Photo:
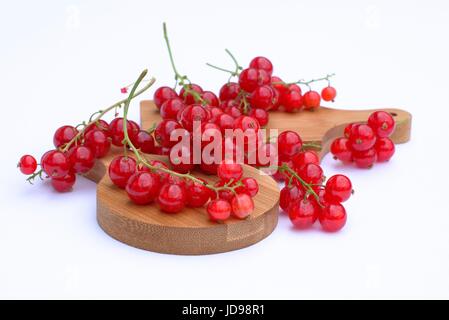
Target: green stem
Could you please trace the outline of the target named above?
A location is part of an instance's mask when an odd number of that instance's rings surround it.
[[[282,84],[286,86],[288,86],[292,84],[296,84],[305,85],[310,89],[311,89],[310,84],[316,82],[322,81],[326,80],[330,85],[330,78],[336,75],[333,72],[332,74],[328,74],[324,77],[314,79],[308,80],[310,81],[299,80],[295,82],[289,82],[291,83],[283,82],[274,82],[271,84]]]
[[[43,179],[42,177],[43,171],[42,167],[40,170],[35,172],[26,179],[26,182],[27,180],[30,184],[34,184],[33,183],[32,181],[37,177],[39,177],[42,181]]]
[[[239,75],[240,71],[241,70],[243,69],[239,64],[234,55],[227,49],[225,49],[225,52],[230,56],[233,61],[235,65],[235,71],[233,71],[207,63],[205,64],[208,66],[224,72],[230,73],[231,74],[230,78],[228,82],[229,82],[232,77],[237,76]]]

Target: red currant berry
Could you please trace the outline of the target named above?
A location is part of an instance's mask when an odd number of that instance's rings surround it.
[[[221,199],[228,200],[226,201],[231,201],[234,196],[234,194],[231,190],[227,189],[220,189],[218,192],[218,197]],[[226,183],[227,182],[221,181],[217,181],[214,186],[217,188],[223,187]],[[215,199],[216,197],[216,193],[212,195],[212,198]],[[232,185],[228,185],[231,187],[234,186],[234,182]]]
[[[161,146],[166,147],[171,147],[175,145],[179,141],[175,140],[172,140],[171,137],[172,132],[176,130],[182,129],[182,127],[177,121],[169,119],[166,119],[159,122],[154,132],[154,135],[155,139]]]
[[[260,129],[260,125],[256,119],[250,116],[244,116],[244,115],[237,118],[234,123],[234,129],[239,129],[243,131],[243,132],[247,132],[249,130],[256,132]]]
[[[259,190],[259,186],[257,180],[253,179],[255,178],[248,177],[243,179],[242,180],[244,191],[242,191],[246,193],[251,197],[255,197],[257,194]]]
[[[185,90],[184,86],[180,91],[179,95],[187,105],[190,105],[198,102],[200,102],[195,100],[195,96]],[[190,90],[188,91],[193,91],[200,95],[200,97],[203,92],[203,90],[199,85],[195,84],[189,84],[185,86]]]
[[[111,134],[112,142],[115,146],[120,146],[124,145],[122,143],[124,139],[124,119],[122,118],[114,118],[109,125],[109,129]],[[135,141],[137,137],[137,135],[140,130],[136,124],[130,121],[127,121],[127,132],[129,137],[131,141]]]
[[[224,109],[224,112],[230,115],[234,118],[238,118],[238,117],[242,116],[242,112],[239,107],[233,106],[229,106]]]
[[[322,229],[328,232],[334,232],[339,230],[343,228],[346,222],[347,218],[346,211],[344,207],[340,204],[332,204],[326,203],[322,209],[320,214],[319,219]]]
[[[224,134],[226,129],[233,129],[235,120],[231,115],[224,113],[220,115],[219,115],[217,119],[216,123],[220,128],[223,134]]]
[[[240,194],[238,194],[233,197],[231,202],[232,212],[234,216],[240,219],[244,219],[248,217],[254,210],[254,203],[252,199],[248,194],[244,193]]]
[[[353,127],[359,124],[355,123],[351,123],[347,125],[346,126],[344,130],[344,136],[345,138],[349,138]]]
[[[240,91],[240,87],[237,83],[233,82],[231,82],[224,84],[221,88],[219,93],[219,97],[221,101],[233,100],[233,99],[237,98],[238,95]]]
[[[267,111],[263,109],[259,108],[254,108],[252,109],[251,109],[248,115],[256,119],[260,125],[261,126],[263,127],[267,125],[269,120],[269,115]]]
[[[320,104],[321,98],[318,92],[314,91],[309,91],[304,94],[303,99],[304,108],[307,109],[314,109],[320,107]]]
[[[370,149],[362,151],[353,151],[353,160],[357,167],[362,168],[371,168],[377,160],[377,156],[375,148],[370,148]]]
[[[385,162],[387,161],[394,155],[395,151],[395,146],[393,142],[390,138],[386,137],[387,138],[378,138],[375,145],[375,149],[377,154],[377,161],[380,162]]]
[[[395,128],[395,123],[394,119],[390,113],[383,111],[376,111],[369,116],[368,120],[368,124],[374,131],[377,136],[381,138],[389,137],[393,132]]]
[[[54,177],[51,179],[51,183],[54,189],[59,192],[65,192],[70,191],[75,183],[76,179],[76,175],[72,172],[68,172],[65,176],[61,177]]]
[[[309,163],[299,168],[298,173],[301,178],[305,181],[310,184],[320,184],[322,183],[324,178],[322,168],[318,165],[313,163]]]
[[[324,101],[331,101],[333,102],[335,98],[337,93],[335,88],[330,86],[323,88],[321,93],[321,97],[322,97]]]
[[[302,96],[300,92],[293,90],[287,89],[287,91],[280,95],[280,105],[284,106],[284,110],[287,112],[295,112],[301,110],[303,106],[304,102],[303,96]]]
[[[182,126],[186,129],[191,132],[193,130],[194,122],[196,121],[201,122],[200,124],[201,126],[201,123],[206,122],[210,119],[210,112],[200,105],[189,105],[182,111],[181,116],[180,122]]]
[[[44,171],[49,177],[54,178],[62,178],[66,176],[70,172],[71,168],[71,164],[69,160],[64,153],[56,150],[52,150],[44,154],[41,160],[41,164]]]
[[[307,164],[312,163],[318,165],[320,164],[320,160],[318,154],[314,151],[310,150],[306,150],[298,153],[293,156],[292,160],[294,168],[297,170]]]
[[[164,86],[157,89],[154,93],[153,100],[158,109],[160,109],[163,103],[168,100],[171,99],[176,98],[179,96],[177,94],[172,88]]]
[[[167,183],[163,185],[157,198],[157,202],[161,211],[168,213],[177,213],[181,211],[185,206],[187,199],[187,193],[185,187],[179,184],[171,184]]]
[[[141,130],[138,134],[136,139],[139,147],[142,152],[145,153],[150,154],[154,152],[155,143],[154,140],[153,136],[149,133],[147,131]]]
[[[21,157],[19,161],[18,166],[20,170],[23,174],[28,175],[33,174],[37,168],[37,162],[35,158],[33,156],[29,155],[25,155]]]
[[[212,159],[208,160],[207,163],[204,160],[204,157],[203,160],[200,164],[199,167],[199,168],[202,172],[208,175],[216,175],[218,166],[216,163],[214,163]],[[213,155],[212,156],[213,158]]]
[[[250,94],[249,99],[251,106],[255,108],[259,108],[267,110],[271,109],[277,102],[276,100],[276,96],[273,89],[269,85],[266,85],[258,87]]]
[[[349,138],[349,143],[352,150],[357,151],[362,151],[367,150],[373,147],[376,141],[376,137],[374,132],[372,128],[365,124],[360,124],[352,126]]]
[[[298,201],[302,199],[303,199],[305,194],[302,188],[296,185],[293,184],[289,186],[287,185],[281,190],[279,204],[282,210],[286,212],[288,212],[290,206],[294,203],[300,202]]]
[[[325,190],[325,198],[327,202],[335,203],[339,203],[348,200],[352,193],[352,185],[350,179],[344,175],[338,174],[328,179],[326,183]]]
[[[179,112],[185,108],[186,106],[183,101],[179,98],[174,98],[172,99],[166,100],[162,105],[160,109],[160,114],[163,120],[164,119],[170,119],[177,120],[178,111]]]
[[[211,117],[209,121],[214,123],[218,123],[217,122],[219,115],[223,114],[224,112],[221,108],[217,107],[212,107],[210,110]]]
[[[205,205],[209,200],[211,196],[211,190],[206,186],[207,182],[204,179],[198,178],[201,182],[189,180],[186,185],[187,197],[187,206],[192,207],[201,207]]]
[[[213,92],[209,91],[205,91],[201,94],[201,98],[211,107],[217,107],[219,106],[219,102],[218,98]]]
[[[93,151],[95,157],[97,158],[101,158],[105,156],[109,151],[111,146],[111,144],[107,136],[104,132],[105,131],[96,130],[92,130],[85,134],[85,146],[89,148]]]
[[[226,220],[230,217],[231,213],[231,205],[228,201],[221,199],[217,199],[209,202],[207,206],[207,212],[211,221],[222,221]]]
[[[336,138],[332,143],[330,149],[331,153],[333,154],[334,158],[346,163],[352,162],[352,150],[350,146],[349,141],[348,139],[344,137],[339,137],[341,138]]]
[[[103,131],[108,138],[110,136],[109,125],[105,120],[101,119],[100,119],[93,123],[86,127],[86,128],[84,131],[84,135],[93,130],[98,130]]]
[[[148,172],[152,172],[156,173],[159,177],[161,184],[163,184],[167,182],[170,176],[171,175],[167,172],[160,169],[160,168],[168,170],[168,166],[164,163],[160,161],[156,160],[150,160],[149,163],[151,166],[157,168],[153,170],[145,166],[141,168],[139,168],[139,170]]]
[[[133,175],[137,170],[136,166],[136,162],[133,158],[129,157],[121,156],[116,156],[111,162],[108,170],[111,181],[118,187],[124,189],[131,175]]]
[[[128,180],[126,187],[126,191],[130,199],[135,203],[140,205],[144,205],[152,202],[158,195],[160,188],[160,183],[159,176],[154,173],[143,171],[135,172]]]
[[[79,174],[87,173],[94,166],[95,162],[95,156],[93,151],[89,147],[83,146],[75,146],[69,150],[68,157],[71,163],[73,169],[75,173],[81,173]]]
[[[252,68],[249,68],[242,71],[239,76],[239,84],[240,88],[249,93],[253,92],[257,87],[270,83],[271,79],[269,75],[265,70]]]
[[[53,138],[53,142],[55,147],[58,148],[62,146],[70,141],[78,134],[78,130],[74,127],[72,126],[66,125],[57,129],[55,133]]]
[[[217,170],[217,174],[220,179],[225,182],[232,180],[236,181],[240,180],[243,174],[243,169],[241,165],[232,161],[232,160],[225,159],[222,163],[219,164]]]
[[[195,166],[193,162],[193,155],[189,146],[182,146],[178,149],[171,149],[169,157],[169,161],[173,170],[174,171],[180,173],[187,173],[193,170]],[[182,159],[184,158],[189,158],[187,159]]]
[[[277,139],[278,141],[278,145],[279,153],[280,157],[286,157],[288,158],[293,156],[299,152],[301,152],[300,151],[302,147],[302,140],[298,133],[288,130],[283,132],[279,135]]]
[[[294,226],[299,229],[303,229],[310,228],[314,224],[318,217],[319,209],[315,201],[310,200],[302,198],[298,202],[294,202],[288,209],[288,214],[291,221]]]
[[[270,60],[264,57],[259,56],[252,59],[249,65],[250,68],[261,69],[267,72],[267,74],[271,77],[273,70],[273,66]]]

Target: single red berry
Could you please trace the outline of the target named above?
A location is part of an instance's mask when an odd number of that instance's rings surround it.
[[[70,191],[75,183],[76,179],[76,175],[72,172],[68,172],[65,176],[61,177],[55,177],[51,178],[51,183],[54,189],[59,192],[65,192]]]
[[[283,132],[279,135],[277,139],[278,141],[278,148],[280,157],[291,157],[293,156],[301,150],[302,146],[302,140],[298,133],[288,130]]]
[[[220,115],[224,113],[224,112],[221,108],[217,107],[213,107],[209,109],[211,110],[210,111],[211,117],[209,120],[210,122],[217,123],[218,117]]]
[[[334,101],[335,97],[336,97],[337,93],[335,88],[330,86],[326,86],[328,87],[323,88],[321,93],[321,97],[322,97],[324,101]]]
[[[377,156],[375,148],[370,148],[370,149],[362,151],[353,151],[353,160],[357,167],[362,168],[371,168],[377,160]]]
[[[62,146],[70,141],[78,134],[78,130],[74,127],[72,126],[66,125],[57,129],[55,133],[54,132],[53,142],[55,147],[58,148]]]
[[[162,170],[164,169],[168,169],[168,166],[163,162],[156,160],[150,160],[149,163],[151,166],[157,168],[155,169],[151,169],[145,166],[144,166],[138,169],[141,171],[152,172],[156,173],[159,177],[161,184],[163,184],[167,182],[170,176],[171,175],[167,172]]]
[[[303,96],[302,96],[300,92],[294,90],[286,89],[288,90],[284,93],[280,95],[280,105],[283,106],[285,111],[288,112],[296,112],[302,109],[304,102]]]
[[[310,201],[312,200],[302,198],[298,201],[293,203],[288,209],[288,214],[291,221],[294,226],[299,229],[303,229],[310,228],[314,224],[318,217],[319,209],[315,201]]]
[[[349,138],[353,127],[359,124],[355,123],[351,123],[347,125],[346,126],[344,129],[344,136],[345,138]]]
[[[86,127],[86,128],[84,131],[84,135],[87,135],[87,133],[93,130],[98,130],[103,131],[108,138],[110,136],[109,125],[105,120],[101,119],[100,119],[93,123]]]
[[[51,150],[53,151],[46,152],[43,156],[41,160],[41,165],[44,171],[49,177],[54,178],[62,178],[66,176],[70,172],[71,168],[71,164],[69,160],[64,153],[56,150]]]
[[[230,115],[234,118],[238,118],[238,117],[242,116],[242,112],[240,108],[236,106],[229,106],[224,109],[224,112]]]
[[[255,197],[257,194],[259,190],[259,186],[257,180],[254,180],[256,179],[249,177],[247,177],[242,179],[243,187],[244,188],[243,192],[247,193],[250,197]]]
[[[188,180],[186,184],[187,200],[186,205],[190,207],[201,207],[205,205],[209,200],[211,196],[211,190],[206,186],[207,182],[204,179],[198,178],[201,182],[194,181]]]
[[[255,108],[259,108],[267,110],[271,109],[277,102],[276,96],[274,91],[271,86],[267,85],[263,85],[263,86],[258,87],[250,94],[249,99],[251,106]]]
[[[215,221],[222,221],[226,220],[230,217],[231,213],[231,204],[226,200],[220,199],[216,199],[211,201],[210,201],[207,206],[207,210],[206,210],[209,216],[210,220]]]
[[[128,180],[126,187],[126,191],[129,198],[135,203],[140,205],[144,205],[153,202],[158,195],[161,186],[160,183],[159,176],[155,173],[143,171],[139,171],[134,173]]]
[[[218,177],[223,181],[227,182],[228,181],[232,180],[236,181],[240,180],[243,174],[243,169],[241,165],[232,161],[232,160],[225,159],[223,162],[218,165],[217,172]]]
[[[170,119],[177,120],[178,111],[179,112],[185,108],[186,106],[182,99],[178,98],[171,98],[173,99],[166,100],[162,105],[160,108],[160,114],[163,120],[164,119]]]
[[[225,84],[221,87],[219,94],[219,97],[221,101],[231,100],[236,99],[240,91],[240,87],[238,83],[232,82],[230,82]]]
[[[177,121],[170,119],[166,119],[159,122],[159,123],[155,129],[154,134],[155,139],[158,143],[159,144],[164,147],[171,147],[178,143],[178,139],[171,139],[171,135],[175,130],[179,130],[183,128],[182,127]]]
[[[217,119],[216,123],[220,128],[223,134],[224,134],[226,129],[233,129],[235,120],[231,115],[224,113],[220,115],[219,115]]]
[[[116,118],[109,123],[109,128],[112,140],[112,144],[116,146],[122,146],[123,144],[122,143],[124,139],[124,119],[122,118]],[[137,135],[140,130],[140,129],[137,124],[128,120],[127,123],[127,132],[129,137],[131,141],[135,141],[137,137]]]
[[[269,120],[269,115],[267,111],[263,109],[259,108],[252,108],[249,113],[248,115],[256,119],[262,128],[268,124]]]
[[[260,56],[252,59],[249,65],[250,68],[261,69],[267,72],[267,74],[271,77],[273,70],[273,66],[270,60],[264,57]]]
[[[181,125],[186,129],[191,132],[192,132],[195,120],[196,121],[198,121],[200,125],[204,122],[207,122],[210,118],[210,112],[200,105],[194,104],[195,105],[190,105],[185,108],[181,113],[180,120]]]
[[[307,109],[314,109],[320,107],[321,98],[318,92],[314,91],[307,91],[303,96],[303,100],[304,108]]]
[[[349,144],[352,150],[357,151],[362,151],[367,150],[373,147],[376,141],[376,136],[372,128],[365,124],[358,124],[353,126],[352,126],[349,138]]]
[[[322,183],[324,178],[323,173],[322,167],[314,163],[309,163],[299,168],[298,173],[301,178],[305,181],[310,184],[320,184]]]
[[[19,161],[18,166],[20,170],[23,174],[28,175],[33,174],[37,168],[37,162],[35,158],[33,156],[29,155],[25,155],[21,157]]]
[[[315,151],[309,150],[305,150],[307,151],[302,151],[294,155],[292,158],[293,165],[296,170],[307,164],[312,163],[318,165],[320,164],[320,159],[318,155]]]
[[[201,94],[201,98],[206,102],[208,106],[213,107],[217,107],[219,106],[219,102],[218,98],[213,92],[209,91],[205,91]]]
[[[257,87],[270,83],[271,79],[269,74],[265,70],[252,68],[249,68],[242,71],[239,76],[239,84],[240,88],[249,93],[253,92]]]
[[[169,87],[164,86],[159,88],[154,92],[153,100],[158,109],[160,109],[163,103],[168,100],[170,99],[177,98],[178,96],[176,92],[171,88]]]
[[[326,201],[333,203],[339,203],[348,200],[352,193],[352,185],[350,179],[344,175],[338,174],[328,179],[327,183],[326,181],[325,192],[326,196],[325,197]]]
[[[187,193],[185,187],[180,184],[171,184],[167,183],[163,185],[157,198],[157,203],[161,211],[168,213],[177,213],[181,211],[185,206],[187,199]]]
[[[195,100],[195,96],[185,90],[184,86],[180,91],[179,95],[187,105],[189,105],[201,102]],[[201,95],[203,92],[203,90],[199,85],[195,84],[189,84],[185,86],[189,89],[189,92],[191,90],[195,92],[201,96]]]
[[[322,209],[320,214],[319,219],[322,229],[328,232],[334,232],[339,230],[343,228],[346,222],[347,218],[346,211],[342,204],[332,204],[326,203]]]
[[[199,168],[201,171],[202,172],[208,175],[216,175],[218,166],[212,159],[208,160],[207,163],[204,160],[204,155],[203,158],[200,164],[199,163]],[[212,156],[213,158],[213,155]]]
[[[384,138],[378,138],[375,145],[375,149],[377,154],[377,161],[379,162],[383,162],[387,161],[394,155],[395,151],[395,144],[390,138],[386,137]]]
[[[287,185],[283,188],[281,189],[280,196],[279,204],[282,210],[286,212],[288,212],[290,206],[295,203],[299,202],[299,200],[304,198],[305,192],[304,192],[302,187],[298,186],[299,185],[292,184],[291,186]]]
[[[234,129],[239,129],[243,131],[243,132],[247,132],[249,130],[256,132],[260,129],[260,125],[256,119],[250,116],[248,116],[242,115],[235,120],[234,125]]]
[[[120,188],[124,189],[129,179],[137,170],[136,162],[134,158],[122,156],[116,156],[111,162],[108,170],[110,179],[114,184]]]
[[[89,147],[80,145],[82,146],[76,146],[70,149],[68,153],[68,157],[71,163],[73,169],[75,173],[81,173],[79,174],[87,173],[94,166],[95,162],[95,155],[93,151]]]
[[[238,194],[233,197],[231,202],[232,212],[234,216],[240,219],[244,219],[248,217],[254,210],[254,203],[252,199],[248,194],[244,193],[240,194]]]
[[[341,138],[336,138],[332,143],[330,149],[331,153],[333,154],[334,158],[346,163],[352,162],[352,150],[348,139],[344,137],[339,137]]]
[[[144,153],[150,154],[154,152],[154,148],[155,144],[153,136],[149,133],[147,131],[141,130],[138,134],[136,140],[137,138],[137,143],[140,150]]]
[[[179,173],[187,173],[193,170],[195,166],[193,162],[193,154],[191,150],[190,146],[186,146],[182,145],[179,149],[177,147],[171,150],[169,156],[169,161],[173,170]]]
[[[111,143],[104,131],[96,130],[92,130],[85,134],[85,146],[89,148],[93,151],[95,157],[97,158],[101,158],[105,156],[109,151],[111,146]]]
[[[390,113],[383,111],[376,111],[369,116],[368,120],[368,124],[374,131],[377,136],[381,138],[389,137],[393,132],[395,128],[395,123],[394,119]]]

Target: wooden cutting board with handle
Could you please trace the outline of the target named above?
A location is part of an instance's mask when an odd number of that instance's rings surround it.
[[[112,158],[122,152],[122,148],[114,148],[108,156],[98,161],[95,166],[86,176],[97,183],[97,220],[102,229],[113,238],[132,246],[146,250],[163,253],[189,255],[198,255],[225,252],[246,247],[256,243],[269,236],[277,225],[279,208],[279,189],[277,184],[271,177],[261,174],[260,171],[250,166],[244,165],[244,175],[257,179],[260,187],[259,194],[254,198],[255,211],[247,220],[232,219],[220,224],[209,221],[205,208],[186,208],[178,214],[166,214],[160,211],[155,204],[141,206],[133,204],[128,198],[125,191],[114,186],[108,177],[107,168]],[[298,132],[306,143],[313,142],[322,146],[320,157],[324,156],[329,150],[331,142],[337,137],[342,135],[344,127],[349,123],[366,121],[372,110],[340,110],[322,107],[312,112],[305,111],[297,113],[271,112],[268,129],[291,130]],[[396,121],[396,129],[392,137],[394,143],[403,143],[410,140],[411,116],[408,112],[398,109],[381,109],[391,113]],[[141,101],[141,124],[143,129],[147,129],[161,120],[157,109],[152,101]],[[216,181],[217,177],[207,176],[198,172],[196,175],[210,181]],[[148,159],[156,159],[166,162],[166,156],[148,155]]]

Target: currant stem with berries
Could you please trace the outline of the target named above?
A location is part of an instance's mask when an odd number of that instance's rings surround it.
[[[225,72],[230,73],[230,79],[229,77],[228,82],[230,81],[232,77],[236,77],[239,76],[241,70],[243,70],[243,67],[241,66],[240,65],[233,54],[227,49],[225,49],[225,52],[230,56],[233,61],[235,65],[235,70],[233,71],[223,68],[219,67],[209,63],[206,63],[206,65],[215,69]]]

